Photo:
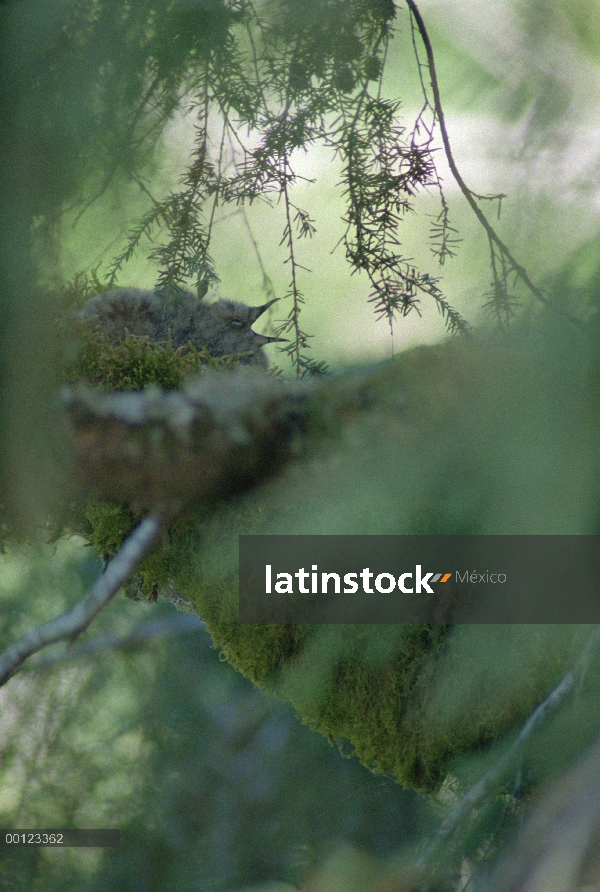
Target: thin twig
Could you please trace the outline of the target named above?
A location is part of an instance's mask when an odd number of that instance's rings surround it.
[[[110,601],[130,576],[152,547],[163,528],[163,520],[161,516],[152,512],[136,528],[125,541],[120,550],[94,585],[88,597],[64,614],[27,632],[22,638],[8,647],[0,657],[0,687],[5,683],[28,657],[49,645],[60,641],[74,638],[86,629],[97,615]]]
[[[435,112],[440,128],[445,154],[452,174],[460,189],[491,241],[495,243],[501,252],[506,258],[514,271],[525,285],[538,300],[555,311],[559,312],[573,323],[580,326],[581,323],[559,308],[533,283],[524,267],[517,261],[491,225],[477,203],[476,198],[482,199],[468,187],[460,174],[452,153],[441,100],[432,45],[424,21],[414,0],[405,0],[414,19],[425,48],[433,95]]]
[[[72,225],[74,229],[81,217],[85,214],[89,207],[93,204],[105,193],[114,177],[115,174],[121,164],[121,158],[118,154],[114,159],[104,179],[103,183],[90,199],[83,204]],[[126,137],[121,144],[126,145],[128,140],[133,137],[133,133],[145,106],[159,82],[159,78],[157,75],[152,81],[137,108],[127,129]]]
[[[109,632],[96,636],[74,648],[69,648],[61,653],[42,656],[33,660],[23,667],[22,671],[35,672],[62,665],[106,651],[138,649],[157,639],[190,631],[199,631],[205,629],[205,623],[198,617],[190,614],[179,613],[157,620],[153,620],[140,624],[125,634],[120,635],[114,632]]]
[[[276,297],[274,285],[268,273],[261,254],[259,246],[254,236],[244,205],[243,205],[234,213],[240,214],[248,234],[258,264],[262,275],[262,289],[269,299]]]
[[[288,172],[289,168],[289,157],[286,149],[283,156],[283,175],[282,190],[284,198],[284,204],[286,219],[286,226],[284,232],[284,239],[289,250],[288,258],[291,270],[290,292],[293,300],[293,305],[290,315],[293,320],[294,342],[294,348],[291,354],[295,359],[296,373],[299,377],[302,369],[301,360],[302,338],[298,319],[300,314],[302,300],[298,284],[297,272],[298,266],[295,256],[294,241],[290,205],[289,189],[288,182],[291,176]]]
[[[592,652],[600,638],[600,626],[596,626],[589,636],[584,649],[576,663],[563,677],[546,697],[538,705],[529,716],[512,745],[462,798],[443,823],[422,856],[423,867],[435,867],[436,856],[450,836],[456,831],[469,815],[485,798],[490,791],[498,785],[511,767],[516,756],[541,722],[561,704],[582,679],[588,668]]]

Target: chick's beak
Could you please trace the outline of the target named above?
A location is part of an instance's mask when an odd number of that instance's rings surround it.
[[[288,339],[279,337],[262,335],[252,331],[256,345],[261,347],[267,344],[278,342],[287,342]],[[274,298],[263,305],[250,308],[251,324],[255,322],[263,313],[279,300],[279,298]]]
[[[263,346],[270,343],[281,342],[287,342],[289,339],[279,337],[269,336],[258,334],[253,331],[254,339],[258,346]]]
[[[276,302],[280,299],[274,298],[265,304],[261,306],[255,307],[250,307],[250,324],[254,323],[262,314]]]

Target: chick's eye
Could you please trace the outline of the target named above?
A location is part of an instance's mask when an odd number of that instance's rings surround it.
[[[243,322],[240,318],[236,317],[233,317],[230,321],[230,326],[235,329],[239,329],[238,330],[243,328]]]

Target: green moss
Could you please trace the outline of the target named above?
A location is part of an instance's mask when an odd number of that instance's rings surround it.
[[[132,530],[140,518],[128,507],[124,505],[103,502],[92,499],[85,507],[83,513],[83,518],[86,524],[81,533],[85,534],[91,544],[107,557],[113,556],[119,549],[122,543]]]
[[[266,691],[290,702],[304,722],[348,753],[348,747],[369,769],[392,775],[403,784],[424,793],[433,793],[463,756],[493,742],[525,718],[563,674],[570,659],[577,631],[570,627],[472,626],[459,629],[427,625],[383,626],[241,626],[230,619],[237,599],[234,585],[227,589],[224,578],[221,585],[195,586],[195,606],[228,661]]]
[[[574,651],[579,629],[571,627],[485,626],[380,625],[311,626],[241,625],[238,620],[237,534],[262,530],[256,494],[210,518],[195,520],[195,533],[187,526],[187,539],[178,533],[189,560],[185,581],[179,576],[176,584],[206,623],[215,643],[230,663],[264,690],[291,703],[303,721],[348,753],[349,749],[370,769],[388,774],[425,794],[436,790],[450,769],[466,754],[493,742],[527,716],[564,672]],[[247,504],[254,506],[255,512],[246,509]],[[179,548],[175,537],[171,547]]]
[[[404,784],[425,793],[436,790],[453,764],[467,753],[492,742],[525,717],[563,673],[570,656],[574,631],[570,628],[470,626],[459,630],[427,625],[383,626],[243,626],[233,621],[237,602],[237,578],[224,573],[218,583],[212,578],[203,584],[197,579],[188,596],[195,594],[195,606],[227,660],[263,689],[292,703],[304,722],[346,751],[349,746],[362,763],[373,770],[388,773]]]
[[[91,332],[81,324],[78,348],[75,357],[66,363],[64,369],[64,380],[69,383],[83,380],[109,390],[138,390],[151,383],[160,384],[165,390],[172,390],[180,386],[187,375],[198,372],[204,367],[227,369],[239,362],[240,355],[218,358],[212,358],[206,349],[199,351],[192,346],[175,348],[170,344],[164,345],[150,341],[147,337],[128,335],[126,339],[116,344],[111,343],[105,333],[98,331]]]

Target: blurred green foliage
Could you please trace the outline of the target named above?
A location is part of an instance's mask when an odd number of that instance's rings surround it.
[[[558,318],[541,320],[524,300],[524,318],[508,340],[478,350],[442,347],[405,356],[385,411],[357,421],[347,440],[211,517],[172,532],[171,546],[186,532],[188,548],[168,570],[207,618],[230,659],[256,679],[282,654],[281,642],[230,626],[238,532],[598,532],[597,448],[598,338],[592,313],[598,309],[597,158],[584,139],[588,120],[596,143],[594,89],[597,72],[597,2],[522,1],[504,5],[505,19],[492,28],[469,6],[470,21],[439,19],[442,83],[458,83],[443,96],[450,109],[478,114],[455,124],[457,140],[464,132],[481,190],[511,191],[501,221],[558,305],[584,320],[583,334]],[[176,141],[165,130],[201,82],[251,127],[261,107],[260,89],[248,92],[242,61],[252,57],[248,35],[232,65],[231,37],[250,5],[218,0],[125,3],[67,0],[13,0],[0,6],[0,335],[2,542],[25,520],[35,531],[64,496],[71,474],[56,394],[62,374],[51,332],[64,279],[113,255],[115,234],[133,233],[114,269],[140,244],[154,254],[143,275],[172,270],[207,286],[215,267],[247,297],[251,253],[239,215],[223,225],[209,257],[204,213],[185,205],[186,194],[214,198],[214,170],[186,165],[185,188],[177,193],[164,167]],[[1,851],[0,880],[7,889],[228,888],[275,878],[295,881],[340,838],[383,855],[423,832],[423,807],[415,797],[347,760],[220,660],[202,631],[132,653],[114,649],[90,663],[16,677],[0,694],[3,706],[0,808],[4,825],[120,825],[125,840],[120,852]],[[523,718],[569,663],[587,630],[465,629],[455,633],[439,664],[420,723],[407,715],[412,744],[400,756],[420,759],[432,738],[432,765],[441,753],[458,789],[465,789],[506,748],[507,740],[454,760],[456,737],[464,748],[495,738],[499,713],[502,729]],[[275,98],[310,96],[318,118],[326,87],[347,115],[357,82],[376,83],[383,59],[376,28],[392,20],[394,8],[388,1],[340,3],[257,3],[286,62],[270,83]],[[513,828],[523,790],[562,768],[598,731],[596,659],[575,699],[531,742],[503,795],[491,795],[462,851],[477,860]],[[99,567],[82,559],[79,542],[70,553],[0,557],[5,641],[65,608],[88,587]],[[344,669],[338,658],[355,648],[355,640],[321,641],[315,636],[308,674],[284,674],[282,685],[313,722],[346,745],[357,699],[353,673],[339,701],[330,687],[325,711],[311,695]],[[316,260],[307,311],[320,294],[336,296],[320,325],[326,350],[337,338],[351,358],[364,348],[366,326],[345,309],[351,287],[327,252],[342,234],[331,221],[338,206],[320,182],[317,205],[331,243]],[[287,138],[312,147],[314,120],[298,118],[286,134],[274,115],[249,180],[231,184],[233,200],[268,182],[285,183],[290,170],[269,166],[268,148],[280,153]],[[460,266],[449,274],[462,313],[479,305],[487,283],[477,246],[481,235],[466,223]],[[116,358],[122,364],[107,383],[138,383],[162,361],[178,383],[175,358],[132,342]],[[397,4],[400,27],[387,53],[396,66],[382,86],[382,98],[417,105],[407,97],[409,31],[403,4]],[[124,629],[141,616],[169,616],[173,607],[120,602],[96,627]],[[119,546],[125,508],[102,531],[90,502],[85,533],[108,554]],[[367,647],[373,671],[359,714],[367,719],[381,661],[394,650],[382,632]],[[392,768],[397,727],[383,708],[388,761],[363,740],[363,758]],[[428,221],[413,220],[406,256],[427,256]],[[312,234],[311,214],[291,205],[285,236]],[[252,224],[278,244],[281,220],[254,206]],[[390,106],[380,105],[359,134],[358,148],[368,155],[369,135]],[[268,249],[278,287],[289,288],[288,268]],[[400,311],[411,307],[415,294],[389,291]],[[338,178],[339,168],[318,157],[315,162]],[[93,346],[90,363],[106,362],[101,347]],[[214,162],[220,133],[210,130]],[[445,787],[446,806],[458,794]],[[363,198],[375,181],[362,180]],[[272,285],[262,265],[262,287]],[[449,6],[438,15],[461,15]]]
[[[294,883],[343,841],[381,857],[413,842],[433,820],[423,802],[384,777],[377,780],[355,762],[344,758],[322,738],[301,725],[288,707],[264,695],[220,659],[203,629],[139,643],[133,650],[112,648],[88,658],[17,676],[2,692],[2,765],[0,771],[0,821],[3,827],[120,827],[121,849],[1,850],[0,883],[9,889],[79,890],[147,888],[189,890],[235,888],[276,879]],[[83,557],[79,540],[62,544],[53,559],[47,548],[37,556],[13,551],[1,560],[0,594],[5,636],[12,636],[36,619],[51,616],[77,600],[100,568],[96,559]],[[174,617],[174,607],[164,603],[150,607],[119,599],[100,617],[89,637],[126,633],[133,625]],[[34,616],[34,603],[44,615]]]

